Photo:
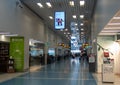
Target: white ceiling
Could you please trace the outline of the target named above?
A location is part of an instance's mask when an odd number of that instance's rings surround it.
[[[100,35],[115,35],[120,34],[120,10],[119,10],[108,23],[99,34]]]
[[[94,12],[94,8],[96,0],[84,0],[85,1],[85,6],[83,6],[81,7],[79,3],[81,2],[79,1],[84,1],[82,0],[72,0],[75,2],[75,6],[73,7],[69,5],[69,1],[73,1],[71,0],[19,0],[30,9],[44,21],[44,24],[45,22],[48,26],[50,28],[57,33],[63,37],[66,38],[66,35],[64,33],[64,29],[62,32],[57,30],[54,30],[54,19],[53,20],[49,19],[49,16],[52,16],[54,18],[54,12],[57,11],[65,11],[66,15],[66,23],[65,25],[69,32],[71,33],[70,27],[70,23],[73,22],[79,23],[78,24],[78,26],[80,34],[80,38],[83,36],[84,37],[88,37],[91,31],[90,30],[90,26],[92,17]],[[52,8],[48,8],[45,4],[46,2],[50,2],[52,4]],[[38,6],[37,5],[38,2],[43,4],[44,8],[41,8]],[[80,19],[80,17],[79,17],[82,13],[85,16],[84,19]],[[77,19],[73,19],[73,17],[71,16],[76,15],[77,17]],[[83,21],[84,25],[82,26],[80,26],[80,22],[81,24]],[[81,28],[84,28],[84,30],[82,31],[81,30]],[[82,33],[80,32],[85,32],[83,33],[81,34]],[[70,37],[70,34],[69,35]]]

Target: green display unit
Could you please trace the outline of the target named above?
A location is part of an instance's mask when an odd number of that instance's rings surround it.
[[[10,37],[10,58],[11,56],[14,60],[14,67],[16,72],[24,71],[24,37],[18,36],[16,37]]]

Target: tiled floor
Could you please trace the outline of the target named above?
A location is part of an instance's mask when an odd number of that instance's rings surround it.
[[[108,83],[110,82],[104,83],[102,81],[102,74],[98,74],[94,73],[93,75],[97,83],[97,85],[120,85],[120,76],[119,75],[115,75],[114,78],[114,83]]]
[[[37,66],[37,69],[31,70],[31,72],[22,73],[18,73],[6,74],[0,75],[0,83],[1,81],[0,85],[120,85],[120,80],[119,76],[118,78],[116,77],[117,80],[116,81],[114,84],[108,83],[102,83],[100,74],[95,74],[89,73],[88,64],[87,64],[84,62],[79,62],[79,59],[73,59],[69,60],[65,60],[65,61],[63,60],[62,62],[58,62],[44,66],[45,67],[41,67]]]

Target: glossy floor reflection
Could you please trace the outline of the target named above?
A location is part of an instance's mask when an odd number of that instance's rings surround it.
[[[88,65],[87,63],[83,61],[79,62],[79,59],[68,59],[70,60],[65,60],[51,64],[48,65],[44,67],[40,68],[40,69],[33,72],[30,72],[20,76],[14,78],[4,82],[0,83],[0,85],[97,85],[97,84],[94,78],[91,73],[89,73]]]

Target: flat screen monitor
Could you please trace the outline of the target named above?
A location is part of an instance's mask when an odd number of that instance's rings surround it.
[[[55,12],[55,29],[61,30],[65,28],[65,12]]]

